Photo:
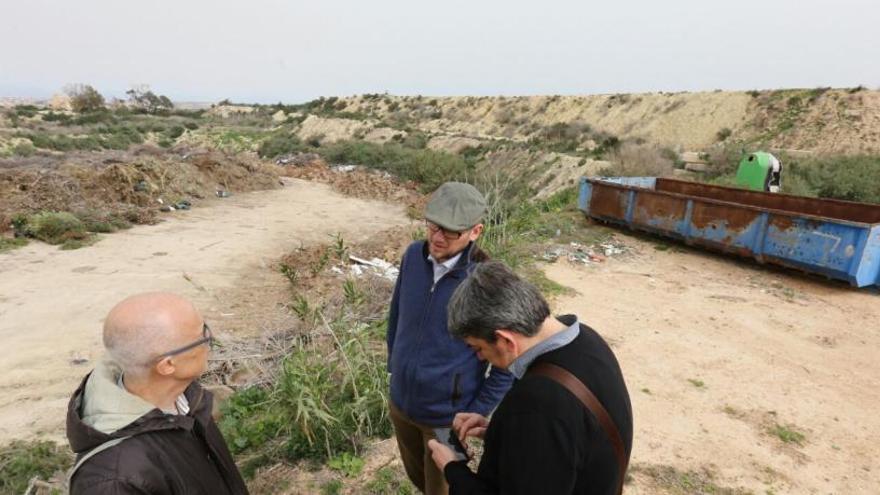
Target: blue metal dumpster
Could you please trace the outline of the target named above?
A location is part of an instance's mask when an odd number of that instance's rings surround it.
[[[880,285],[880,205],[767,193],[677,180],[649,177],[585,178],[580,181],[579,208],[591,218],[683,241],[688,244],[753,258],[759,262],[785,266],[846,281],[856,287]]]

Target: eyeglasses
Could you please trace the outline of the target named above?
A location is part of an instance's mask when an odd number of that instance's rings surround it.
[[[460,238],[466,231],[462,232],[455,231],[451,231],[443,228],[431,222],[426,220],[425,222],[427,230],[432,234],[439,232],[443,232],[442,233],[445,239],[450,240],[456,240]]]
[[[159,355],[156,361],[169,357],[177,355],[204,344],[208,342],[209,346],[213,344],[213,335],[207,323],[203,323],[203,337],[187,345]]]

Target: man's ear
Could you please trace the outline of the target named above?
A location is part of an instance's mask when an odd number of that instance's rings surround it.
[[[471,228],[468,235],[470,241],[476,241],[484,230],[484,224],[480,223]]]
[[[495,330],[496,341],[496,345],[500,345],[505,351],[517,353],[519,345],[518,340],[514,336],[515,332],[504,329]]]
[[[157,373],[161,376],[170,376],[176,371],[176,367],[172,356],[169,356],[162,359],[156,363],[154,367]]]

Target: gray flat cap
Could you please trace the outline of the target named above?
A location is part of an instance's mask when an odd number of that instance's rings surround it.
[[[487,209],[486,201],[482,194],[472,185],[456,182],[446,182],[437,189],[433,194],[425,209],[425,218],[443,228],[452,231],[463,231],[472,227],[480,222]]]

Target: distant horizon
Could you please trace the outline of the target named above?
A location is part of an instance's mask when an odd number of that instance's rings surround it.
[[[452,94],[448,95],[420,93],[412,94],[398,94],[386,92],[378,93],[367,92],[343,95],[339,94],[326,94],[303,100],[277,100],[255,101],[239,100],[235,98],[205,99],[181,99],[174,96],[151,88],[156,94],[162,94],[168,96],[174,103],[206,105],[213,105],[225,100],[238,105],[246,105],[301,104],[321,98],[337,97],[342,98],[350,98],[370,94],[381,94],[393,97],[457,98],[468,97],[509,98],[524,97],[546,97],[551,96],[574,97],[599,96],[621,94],[637,95],[658,94],[693,94],[722,92],[729,93],[741,93],[752,91],[809,90],[819,88],[827,88],[833,90],[846,90],[861,87],[866,90],[880,91],[880,87],[873,87],[863,84],[858,84],[851,86],[813,86],[733,89],[689,90],[657,90],[653,91],[573,93],[569,94],[559,93],[525,94]],[[0,93],[0,100],[23,100],[37,102],[49,102],[53,97],[64,94],[63,88],[48,95],[13,95]],[[108,94],[95,87],[109,103],[110,99],[127,100],[126,94]]]

